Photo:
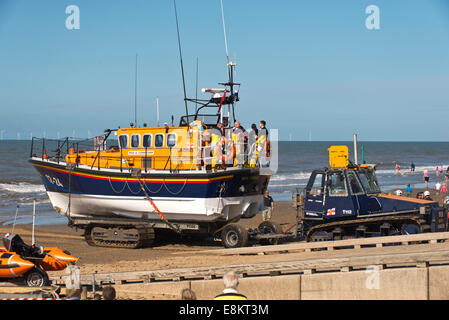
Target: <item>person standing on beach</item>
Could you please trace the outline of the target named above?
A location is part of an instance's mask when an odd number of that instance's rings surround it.
[[[424,180],[426,185],[426,189],[428,188],[429,180],[429,174],[427,169],[425,170],[424,171]]]
[[[412,190],[411,185],[409,184],[407,184],[406,191],[406,196],[409,197],[411,196]]]
[[[402,174],[400,172],[400,168],[399,164],[396,164],[396,170],[395,174]]]
[[[272,216],[272,212],[274,211],[274,202],[272,198],[269,194],[269,192],[267,189],[264,194],[264,204],[265,208],[262,213],[263,222],[264,221],[270,221]]]
[[[437,181],[436,185],[435,183],[435,190],[437,195],[441,194],[440,193],[441,185],[440,181]]]
[[[443,195],[447,193],[447,188],[446,183],[443,183],[443,184],[440,191]]]
[[[415,164],[412,162],[411,161],[410,168],[410,172],[413,173],[414,173],[415,169]]]

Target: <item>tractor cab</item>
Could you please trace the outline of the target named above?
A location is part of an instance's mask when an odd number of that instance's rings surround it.
[[[320,170],[314,170],[305,189],[305,199],[304,208],[306,217],[311,219],[316,218],[321,219],[343,217],[348,217],[367,214],[381,211],[381,206],[376,196],[381,192],[376,179],[373,167],[359,167],[355,166],[344,168],[327,168]]]
[[[444,208],[439,207],[438,202],[399,196],[382,194],[375,173],[375,165],[353,165],[348,158],[348,146],[330,146],[329,151],[329,161],[330,167],[313,171],[305,189],[301,195],[297,194],[294,198],[300,200],[296,206],[299,211],[298,217],[303,226],[303,235],[307,234],[307,240],[320,239],[335,239],[334,233],[351,237],[358,237],[361,233],[374,235],[425,232],[429,231],[436,232],[446,231],[447,215]]]
[[[304,209],[305,217],[312,219],[316,218],[320,219],[344,217],[348,217],[376,212],[382,210],[380,204],[376,197],[381,192],[374,172],[374,166],[370,165],[361,166],[349,165],[347,146],[333,146],[329,148],[330,156],[330,163],[331,167],[320,170],[314,170],[305,189],[305,198]]]

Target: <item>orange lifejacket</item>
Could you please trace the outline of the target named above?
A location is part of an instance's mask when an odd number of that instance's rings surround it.
[[[236,152],[235,146],[233,142],[229,140],[224,137],[222,137],[220,141],[218,143],[215,150],[215,155],[220,158],[221,158],[223,163],[231,163],[235,156]],[[227,150],[227,156],[224,155],[222,151],[223,147],[223,145],[225,146],[225,150]],[[232,150],[229,153],[228,150]]]
[[[270,158],[271,156],[271,144],[269,140],[266,140],[265,143],[264,148],[265,156],[266,158]]]

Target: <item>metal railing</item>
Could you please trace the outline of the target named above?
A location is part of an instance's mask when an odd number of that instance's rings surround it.
[[[81,165],[86,165],[98,170],[109,169],[129,170],[135,168],[139,168],[146,172],[155,169],[169,170],[173,172],[181,169],[188,170],[200,169],[211,166],[217,169],[223,169],[237,165],[241,167],[257,166],[259,167],[264,165],[263,161],[264,155],[258,155],[254,165],[249,165],[255,155],[257,146],[246,141],[239,143],[234,143],[234,150],[240,150],[232,157],[228,157],[223,161],[224,155],[228,155],[228,152],[233,152],[223,143],[221,155],[217,155],[217,143],[211,143],[205,147],[200,134],[199,136],[198,147],[183,148],[179,147],[167,148],[156,148],[134,149],[144,153],[137,155],[124,155],[124,149],[120,148],[115,141],[104,140],[101,145],[95,144],[95,138],[87,139],[66,138],[62,139],[32,138],[30,154],[31,158],[39,158],[44,161],[49,161],[58,163],[73,164],[77,167]],[[165,149],[170,149],[169,156],[159,156],[152,153]],[[68,156],[75,161],[66,161]],[[107,150],[114,154],[106,155]]]

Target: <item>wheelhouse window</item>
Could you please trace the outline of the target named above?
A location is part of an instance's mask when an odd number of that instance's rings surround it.
[[[357,178],[355,173],[353,172],[348,172],[348,179],[352,194],[356,194],[355,195],[359,194],[363,194],[363,190],[361,185]]]
[[[322,189],[323,174],[321,173],[317,173],[319,174],[316,174],[312,187],[309,193],[309,194],[314,195],[321,195],[323,187]]]
[[[152,135],[150,134],[144,134],[143,137],[142,144],[143,148],[151,148],[152,144]]]
[[[328,175],[328,180],[327,184],[329,192],[329,196],[347,196],[348,194],[346,186],[346,181],[343,172],[333,172]]]
[[[360,170],[359,175],[361,181],[363,186],[365,189],[367,194],[376,194],[381,193],[379,186],[378,186],[376,178],[373,171],[366,169],[364,170]]]
[[[177,142],[177,135],[175,133],[171,133],[167,135],[167,146],[168,148],[172,148],[176,146]]]
[[[140,135],[136,134],[133,134],[131,137],[131,147],[134,148],[139,148],[140,144]]]
[[[156,134],[155,136],[155,140],[154,144],[156,148],[162,148],[164,145],[164,134]]]
[[[128,148],[128,135],[124,134],[123,134],[119,136],[119,145],[121,149],[125,149]]]

